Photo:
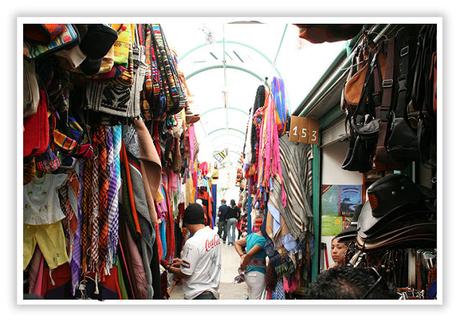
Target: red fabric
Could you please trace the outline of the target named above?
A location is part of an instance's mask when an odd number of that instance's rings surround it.
[[[134,290],[133,285],[131,280],[131,276],[128,265],[127,266],[127,261],[124,253],[123,246],[120,239],[119,240],[119,249],[122,262],[122,264],[121,265],[126,273],[126,276],[128,280],[128,288],[130,289],[131,295],[135,296],[134,295]]]
[[[120,154],[120,158],[123,165],[126,171],[126,175],[127,179],[126,180],[128,188],[129,198],[131,210],[136,230],[136,231],[139,235],[141,234],[141,230],[138,216],[135,204],[130,171],[129,163],[126,151],[126,148],[123,142],[122,143]]]
[[[44,270],[42,284],[42,291],[45,295],[51,290],[58,287],[62,286],[71,281],[71,274],[70,267],[69,263],[65,263],[62,265],[52,270],[50,275],[50,270],[48,266],[47,266],[45,261]],[[52,282],[51,280],[52,277]]]
[[[24,24],[24,35],[27,39],[43,44],[47,44],[53,40],[62,33],[65,29],[65,24]]]
[[[155,122],[153,128],[153,136],[152,136],[155,147],[159,155],[160,159],[161,161],[162,159],[162,152],[159,139],[160,139],[159,130],[158,128],[159,126],[158,122]]]
[[[210,195],[207,191],[203,190],[199,190],[197,195],[197,199],[200,199],[207,202],[207,206],[203,205],[203,209],[205,214],[205,219],[206,225],[211,226],[209,227],[213,228],[212,213],[212,195]]]
[[[162,259],[163,251],[162,242],[160,238],[159,224],[157,223],[155,223],[155,228],[156,238],[158,254],[158,260],[161,261]]]
[[[40,250],[37,245],[33,257],[29,265],[29,293],[40,297],[44,297],[46,292],[43,289],[44,267],[45,263],[44,258]]]
[[[40,99],[37,110],[37,113],[25,119],[23,125],[24,129],[23,138],[23,156],[26,157],[32,155],[37,156],[43,154],[47,149],[49,145],[49,124],[47,108],[47,96],[44,90],[40,89]]]
[[[202,176],[206,176],[208,173],[208,166],[207,162],[204,162],[199,165],[199,168],[201,171]]]

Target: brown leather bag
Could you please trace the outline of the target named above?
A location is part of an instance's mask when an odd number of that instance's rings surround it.
[[[343,110],[350,108],[357,107],[361,98],[364,85],[369,66],[369,62],[368,58],[377,48],[370,49],[368,45],[363,46],[358,48],[352,60],[352,65],[350,68],[345,85],[342,92],[342,102],[341,106]],[[385,57],[379,52],[378,57],[379,64],[378,64],[381,74],[385,68]]]
[[[374,160],[374,165],[373,169],[377,171],[384,171],[404,168],[404,166],[401,162],[394,160],[387,150],[387,144],[389,133],[389,114],[392,107],[394,85],[395,51],[395,38],[391,38],[384,41],[380,52],[384,57],[384,64],[381,68],[382,73],[374,73],[374,91],[378,96],[380,93],[380,103],[375,105],[375,117],[379,119],[379,132]]]

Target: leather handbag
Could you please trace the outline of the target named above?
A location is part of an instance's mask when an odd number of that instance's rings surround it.
[[[396,85],[396,89],[395,106],[391,113],[390,132],[387,144],[387,150],[392,157],[405,164],[418,159],[418,152],[416,128],[416,124],[411,127],[408,122],[406,112],[410,96],[410,90],[412,87],[413,77],[413,73],[410,73],[410,67],[413,62],[416,47],[415,38],[411,35],[414,33],[406,28],[404,28],[397,32],[397,46],[395,58],[398,67],[397,74],[398,81]]]
[[[379,128],[379,122],[370,114],[371,106],[370,108],[371,101],[369,100],[372,92],[372,75],[371,71],[375,69],[376,53],[372,59],[367,72],[361,97],[358,106],[354,111],[347,110],[347,124],[351,133],[349,147],[345,159],[342,163],[342,169],[352,171],[366,172],[372,169],[372,163],[378,136]]]

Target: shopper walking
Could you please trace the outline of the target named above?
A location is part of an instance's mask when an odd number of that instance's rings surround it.
[[[222,239],[224,243],[226,242],[227,234],[227,224],[226,222],[230,211],[230,207],[226,205],[226,201],[227,200],[223,199],[221,201],[221,205],[218,210],[218,234],[221,239],[222,237]]]
[[[236,225],[240,216],[240,209],[236,205],[235,200],[232,199],[230,203],[230,207],[229,214],[227,222],[228,243],[230,245],[234,245],[236,237]]]
[[[254,222],[253,232],[246,237],[235,242],[235,249],[241,258],[240,269],[245,271],[245,281],[248,287],[249,299],[260,299],[265,289],[266,257],[266,253],[264,248],[266,240],[261,233],[262,218],[256,218]]]
[[[190,233],[190,238],[185,242],[180,259],[174,259],[172,264],[168,265],[166,269],[184,281],[184,295],[185,299],[219,299],[219,285],[221,273],[221,244],[219,236],[209,227],[204,225],[204,214],[202,206],[198,204],[191,204],[185,209],[183,222]]]

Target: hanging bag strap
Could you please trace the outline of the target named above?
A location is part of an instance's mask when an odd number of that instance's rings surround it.
[[[379,121],[379,132],[374,161],[375,170],[388,170],[398,168],[398,166],[390,157],[386,148],[386,144],[389,133],[388,131],[389,125],[388,119],[392,104],[394,77],[394,65],[395,43],[395,38],[392,38],[385,40],[383,48],[385,56],[385,65],[383,73],[383,78],[381,82],[382,93],[381,100],[381,104],[375,108],[375,116]]]
[[[408,34],[405,30],[398,32],[399,54],[398,89],[398,98],[395,106],[394,113],[395,117],[400,118],[404,118],[406,113],[408,84],[410,57],[410,55],[413,50],[409,43],[409,39]]]

